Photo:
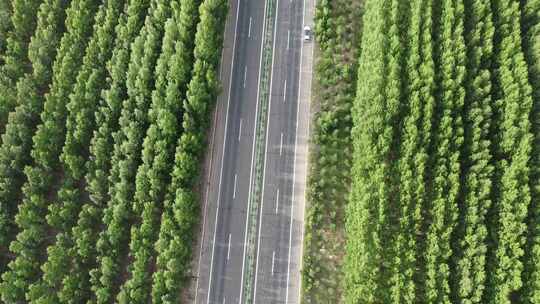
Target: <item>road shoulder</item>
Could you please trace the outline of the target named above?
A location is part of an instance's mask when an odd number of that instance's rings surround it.
[[[303,43],[301,54],[301,61],[299,83],[299,94],[297,120],[297,128],[295,152],[293,207],[295,211],[291,214],[292,218],[291,238],[292,242],[289,255],[289,284],[286,303],[300,303],[301,291],[301,279],[303,251],[303,244],[306,196],[306,183],[308,171],[309,141],[311,94],[313,67],[314,41]],[[304,20],[303,25],[314,28],[314,24],[315,0],[304,0]]]
[[[198,299],[198,289],[201,283],[200,281],[204,273],[208,272],[208,269],[203,269],[202,261],[204,253],[206,255],[209,249],[204,246],[212,243],[206,239],[212,236],[212,231],[205,231],[206,227],[213,227],[213,225],[208,225],[206,221],[213,221],[213,214],[208,214],[211,193],[210,188],[219,181],[219,173],[222,161],[220,147],[223,147],[226,127],[226,117],[227,98],[231,89],[229,84],[232,80],[231,73],[234,55],[233,50],[233,46],[235,38],[235,22],[239,0],[229,0],[229,8],[225,28],[219,76],[221,85],[221,91],[216,101],[215,105],[210,129],[207,135],[207,139],[208,147],[200,174],[201,177],[198,186],[199,192],[200,212],[199,223],[196,232],[196,239],[192,248],[191,281],[182,298],[187,302],[197,303]]]

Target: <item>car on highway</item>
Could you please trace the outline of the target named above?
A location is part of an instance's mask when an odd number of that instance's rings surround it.
[[[309,41],[311,40],[312,32],[311,28],[309,26],[305,26],[304,29],[304,41]]]

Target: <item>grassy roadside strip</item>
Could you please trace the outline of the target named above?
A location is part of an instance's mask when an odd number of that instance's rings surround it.
[[[350,132],[352,123],[350,111],[355,91],[357,63],[362,14],[362,0],[344,1],[319,0],[317,6],[315,16],[315,29],[317,46],[315,58],[315,73],[313,91],[312,136],[310,146],[310,164],[307,189],[307,198],[302,275],[302,303],[318,303],[343,302],[342,282],[343,278],[342,264],[345,241],[344,220],[344,209],[350,188],[351,146]]]
[[[271,73],[273,54],[273,47],[275,20],[275,16],[277,0],[267,0],[267,7],[265,16],[264,37],[262,55],[263,56],[260,75],[259,99],[258,101],[260,106],[257,114],[255,148],[255,169],[252,187],[251,199],[248,206],[248,238],[246,246],[247,252],[243,293],[245,296],[245,303],[252,303],[254,299],[253,290],[253,280],[256,264],[257,247],[256,247],[258,227],[259,206],[263,195],[262,190],[264,171],[265,145],[267,124],[268,122],[267,115],[269,106]]]

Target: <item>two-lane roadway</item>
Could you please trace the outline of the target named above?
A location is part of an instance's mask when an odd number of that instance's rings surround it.
[[[271,75],[271,91],[268,118],[268,125],[266,138],[265,169],[263,184],[263,194],[258,222],[258,240],[254,287],[255,303],[299,303],[289,298],[290,271],[291,225],[293,211],[293,187],[295,180],[296,131],[298,106],[300,66],[302,46],[303,14],[304,1],[294,0],[282,0],[277,2],[277,10],[274,43],[273,67]]]

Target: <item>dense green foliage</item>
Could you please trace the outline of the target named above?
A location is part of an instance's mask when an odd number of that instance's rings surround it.
[[[0,15],[11,19],[0,24],[1,83],[12,91],[1,94],[2,113],[12,112],[7,120],[0,148],[0,256],[2,279],[0,290],[2,303],[120,303],[178,302],[190,268],[193,227],[198,218],[197,197],[194,192],[204,147],[210,112],[218,91],[217,72],[221,53],[223,29],[228,8],[224,1],[165,0],[56,0],[28,1],[12,0],[0,5]]]
[[[131,232],[130,254],[134,260],[130,268],[131,277],[126,283],[118,298],[120,303],[146,303],[150,297],[152,288],[152,273],[148,270],[155,262],[157,253],[154,248],[160,229],[160,216],[163,211],[163,202],[170,179],[174,154],[174,148],[181,132],[182,105],[180,101],[184,98],[191,70],[195,27],[198,15],[196,1],[184,0],[179,3],[171,3],[173,10],[171,19],[167,21],[162,47],[162,52],[156,66],[156,86],[152,96],[152,102],[149,114],[150,124],[143,144],[142,159],[143,163],[139,166],[136,178],[135,205],[136,222],[138,223]]]
[[[5,6],[10,4],[11,8],[3,8],[4,11],[11,10],[11,12],[5,12],[3,16],[11,17],[11,22],[3,26],[5,32],[9,25],[9,30],[5,34],[5,51],[0,53],[2,64],[0,70],[0,133],[4,131],[5,125],[7,122],[9,112],[15,108],[16,104],[16,81],[26,73],[30,72],[30,65],[28,53],[28,44],[35,30],[37,22],[37,16],[36,12],[43,0],[14,0]]]
[[[539,73],[538,32],[540,1],[496,0],[492,1],[366,0],[356,97],[353,104],[353,147],[352,188],[347,211],[347,250],[345,268],[346,303],[539,303],[539,262],[538,171],[540,142],[538,86]]]
[[[4,58],[3,59],[6,49],[7,39],[8,33],[11,27],[11,23],[10,21],[12,12],[11,1],[2,1],[0,4],[0,67],[5,63]]]
[[[435,118],[433,126],[433,171],[432,175],[430,202],[427,206],[430,211],[429,218],[431,222],[428,228],[426,258],[426,301],[433,303],[450,303],[450,259],[452,255],[451,236],[457,223],[458,215],[457,201],[458,195],[461,190],[460,180],[461,166],[459,161],[463,142],[463,134],[462,115],[464,100],[465,49],[463,34],[463,20],[464,8],[462,2],[444,0],[439,12],[438,31],[435,41],[435,64],[441,67],[435,76],[437,82],[436,95]]]
[[[95,97],[88,105],[95,113],[96,130],[92,138],[88,137],[84,143],[79,142],[74,148],[83,149],[84,153],[92,156],[87,160],[86,168],[81,167],[82,173],[86,169],[86,177],[89,185],[93,185],[92,181],[100,178],[107,179],[103,175],[108,172],[108,152],[112,146],[105,145],[100,149],[94,149],[100,147],[99,143],[107,142],[112,138],[111,129],[116,130],[118,116],[114,114],[116,108],[119,113],[119,106],[112,107],[112,112],[109,105],[117,105],[121,103],[119,96],[125,90],[124,83],[125,79],[123,74],[127,68],[129,57],[129,46],[138,33],[142,26],[149,2],[145,0],[130,0],[126,10],[127,14],[122,15],[116,29],[116,36],[115,45],[112,51],[112,57],[108,63],[107,68],[112,79],[108,81],[110,85],[102,95],[103,99],[99,100],[99,91]],[[105,205],[104,194],[98,193],[99,189],[90,186],[88,190],[90,195],[90,201],[82,206],[77,224],[73,229],[73,236],[75,243],[74,254],[74,263],[77,263],[81,270],[78,279],[81,284],[77,287],[90,292],[90,270],[97,267],[97,252],[95,247],[102,222],[102,209]],[[79,155],[74,164],[84,161],[84,155]],[[91,114],[89,110],[85,113]],[[91,147],[86,150],[86,146]]]
[[[179,107],[178,99],[173,100],[171,112],[162,104],[166,102],[165,98],[167,86],[168,67],[174,52],[174,43],[178,35],[178,30],[175,19],[169,19],[165,25],[165,32],[161,48],[161,53],[157,61],[155,75],[155,88],[151,96],[151,106],[149,113],[150,126],[147,131],[142,147],[142,163],[138,168],[135,180],[135,191],[133,208],[135,221],[131,233],[130,249],[129,254],[133,260],[128,270],[131,276],[121,289],[118,299],[120,303],[147,303],[150,296],[151,284],[151,274],[148,269],[155,254],[153,247],[159,230],[159,217],[166,178],[166,174],[170,169],[170,159],[172,155],[168,148],[166,136],[161,142],[158,128],[158,124],[172,129],[164,130],[165,134],[173,137],[179,133],[174,127],[174,121],[178,115],[178,111],[175,111],[174,106]],[[173,15],[178,8],[177,2],[170,2]],[[178,93],[178,87],[170,90]],[[158,122],[157,115],[161,116]]]
[[[350,187],[350,170],[352,151],[350,136],[352,123],[351,118],[351,107],[355,92],[359,33],[362,9],[361,1],[317,1],[315,29],[316,38],[321,52],[315,65],[314,101],[320,109],[315,115],[311,141],[315,148],[311,150],[309,186],[307,196],[309,202],[306,216],[302,281],[302,295],[304,303],[326,303],[335,299],[343,300],[343,248],[345,244],[344,217],[344,210]]]
[[[73,244],[71,229],[75,224],[81,205],[80,201],[84,199],[80,187],[84,174],[84,157],[88,154],[87,149],[90,139],[90,133],[93,129],[93,116],[100,92],[105,84],[105,64],[109,57],[114,39],[114,28],[123,6],[122,1],[108,1],[100,10],[96,17],[93,36],[88,45],[85,57],[75,85],[67,106],[68,112],[66,119],[66,138],[62,153],[60,157],[62,162],[63,182],[57,194],[58,202],[50,208],[47,220],[49,225],[59,232],[56,236],[55,243],[47,248],[47,260],[42,266],[43,275],[41,280],[33,284],[30,288],[30,302],[41,303],[45,302],[66,303],[75,298],[84,299],[88,297],[80,283],[80,276],[86,276],[89,269],[80,269],[80,265],[73,264],[74,268],[80,271],[72,272],[70,268],[64,266],[70,264]],[[55,292],[61,288],[63,279],[65,279],[62,290],[57,296]]]
[[[530,0],[528,1],[522,1],[522,21],[523,45],[528,66],[530,83],[532,88],[533,108],[531,116],[532,128],[534,139],[532,154],[530,183],[531,187],[531,202],[528,213],[528,225],[529,225],[527,245],[525,248],[525,268],[523,272],[523,291],[521,297],[521,302],[529,304],[540,304],[540,115],[540,5],[540,1],[536,0]]]
[[[110,303],[118,291],[118,286],[122,281],[119,275],[124,271],[127,251],[129,242],[129,233],[134,215],[132,202],[135,190],[135,177],[141,157],[140,149],[148,123],[148,113],[151,96],[154,86],[153,71],[157,58],[161,51],[161,44],[165,21],[170,15],[169,3],[159,0],[151,1],[149,12],[139,36],[135,39],[128,70],[126,84],[128,96],[123,103],[119,123],[120,129],[114,134],[114,150],[112,158],[112,166],[109,178],[110,185],[109,192],[111,198],[104,217],[105,229],[100,235],[98,243],[99,259],[99,283],[93,287],[96,291],[97,303]]]
[[[193,230],[197,222],[198,206],[198,199],[194,189],[198,176],[198,167],[201,162],[205,144],[206,131],[210,123],[209,115],[218,93],[218,70],[221,55],[219,51],[223,42],[223,31],[228,9],[227,0],[205,0],[199,8],[200,18],[196,31],[193,68],[182,110],[182,127],[183,131],[177,143],[171,179],[164,202],[164,210],[162,214],[162,223],[157,244],[158,256],[152,291],[154,302],[172,304],[181,296],[180,292],[187,279],[190,268],[191,252],[190,245],[193,241]],[[180,18],[182,24],[189,24],[189,15]],[[191,1],[182,0],[189,6]],[[188,41],[187,37],[183,38]]]
[[[320,50],[316,71],[314,132],[303,272],[303,298],[306,303],[540,303],[540,0],[406,0],[320,1],[317,5],[315,30]],[[228,8],[226,0],[12,0],[0,2],[0,274],[1,303],[178,303],[190,278],[193,240],[199,213],[197,186],[212,108],[219,90],[218,71]]]
[[[43,95],[52,79],[52,66],[63,29],[67,1],[61,0],[48,0],[41,5],[38,15],[38,22],[36,31],[29,45],[29,59],[32,65],[33,72],[24,76],[17,84],[16,101],[18,105],[9,118],[0,148],[0,244],[1,258],[0,271],[3,272],[8,259],[8,248],[16,233],[15,215],[17,210],[18,203],[21,199],[21,187],[26,179],[23,171],[25,166],[31,163],[30,153],[32,146],[32,137],[35,131],[43,105],[44,99]]]
[[[11,10],[5,14],[10,17],[11,21],[9,26],[9,30],[6,34],[5,52],[2,59],[5,65],[2,68],[3,77],[7,77],[7,79],[2,79],[12,82],[29,70],[28,57],[28,45],[31,37],[35,30],[37,22],[37,16],[36,12],[43,0],[13,0],[10,4],[3,4],[11,7],[3,9]]]
[[[429,33],[429,25],[420,22],[424,14],[430,15],[430,7],[423,1],[412,2],[409,31],[410,52],[405,66],[404,56],[399,49],[400,37],[406,35],[403,27],[398,26],[398,22],[407,11],[396,1],[368,2],[366,7],[362,45],[372,45],[371,49],[362,47],[362,58],[368,59],[359,61],[357,97],[353,110],[354,125],[352,134],[354,150],[366,151],[363,155],[354,153],[352,200],[347,209],[347,233],[351,235],[358,233],[361,237],[353,241],[349,240],[347,245],[350,252],[355,251],[355,255],[346,257],[347,301],[355,302],[361,299],[390,301],[410,298],[410,285],[400,286],[409,283],[412,279],[407,269],[416,266],[410,258],[412,239],[396,230],[399,208],[389,208],[401,200],[402,209],[415,211],[415,218],[402,217],[402,230],[415,229],[417,210],[424,188],[417,184],[423,177],[423,153],[418,144],[424,141],[421,117],[429,120],[431,100],[429,83],[420,81],[419,72],[430,73],[430,60],[422,60],[429,45],[421,43]],[[411,173],[418,177],[410,183],[403,183],[404,192],[400,198],[396,196],[395,183],[399,183],[398,166],[402,173],[401,178]],[[417,80],[407,93],[403,91],[400,76],[404,74],[408,78]],[[402,158],[398,160],[396,136],[403,131]],[[401,129],[397,118],[401,112],[409,113]],[[412,97],[409,104],[399,105],[405,93]],[[375,78],[360,76],[373,70],[377,71]],[[353,273],[350,267],[364,267],[367,271]],[[400,260],[387,258],[392,255],[404,257]],[[388,266],[379,270],[379,265],[385,261]],[[358,226],[349,225],[350,221],[358,221]],[[409,276],[403,280],[395,275]],[[422,70],[416,68],[424,64]],[[404,272],[391,273],[400,270]]]
[[[467,45],[467,69],[465,79],[464,125],[463,170],[462,201],[458,205],[462,210],[460,217],[461,225],[457,227],[457,233],[464,235],[455,245],[455,264],[457,268],[456,278],[453,287],[456,291],[454,296],[465,303],[481,303],[481,298],[485,288],[485,271],[487,247],[485,242],[488,234],[486,219],[491,203],[492,182],[494,167],[490,150],[491,139],[489,132],[492,118],[491,93],[491,73],[490,69],[493,49],[491,42],[493,38],[493,25],[490,6],[480,1],[469,1],[465,13],[465,41]]]
[[[53,69],[53,77],[50,92],[46,95],[44,107],[41,116],[41,121],[33,138],[33,148],[32,152],[33,166],[24,168],[27,180],[23,188],[23,201],[19,208],[19,212],[16,218],[16,222],[20,230],[15,241],[10,246],[10,250],[16,254],[16,258],[9,265],[10,270],[3,274],[2,295],[6,302],[19,302],[24,300],[30,284],[39,279],[41,272],[39,268],[45,257],[45,249],[49,239],[45,237],[56,227],[49,225],[51,219],[46,217],[49,206],[55,207],[51,200],[51,193],[56,186],[57,172],[59,165],[59,156],[65,136],[66,102],[74,84],[74,80],[82,59],[88,37],[91,33],[94,14],[97,4],[93,1],[80,0],[72,2],[67,14],[66,25],[66,34],[62,37]],[[64,193],[68,196],[72,193]]]
[[[529,204],[531,199],[529,183],[529,164],[532,143],[531,126],[529,119],[532,106],[531,89],[528,80],[527,68],[521,46],[519,21],[520,17],[519,3],[515,1],[494,1],[494,11],[495,38],[494,46],[496,99],[495,103],[496,115],[495,126],[497,133],[494,155],[497,162],[496,167],[498,171],[495,181],[495,196],[492,225],[491,229],[496,230],[493,239],[495,243],[488,268],[488,273],[493,274],[487,278],[489,283],[485,300],[502,304],[511,303],[510,296],[522,287],[521,275],[523,270],[522,258],[524,253],[525,233],[527,228],[526,219]]]

